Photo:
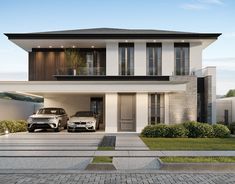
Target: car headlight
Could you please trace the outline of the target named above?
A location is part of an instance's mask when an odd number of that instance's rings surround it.
[[[33,118],[29,117],[27,120],[27,122],[30,123],[28,124],[33,123]]]
[[[69,122],[68,120],[67,124],[70,125],[74,125],[74,122]]]

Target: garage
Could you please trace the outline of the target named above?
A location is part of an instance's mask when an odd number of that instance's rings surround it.
[[[104,111],[105,113],[104,104],[104,94],[81,94],[71,93],[73,94],[67,93],[45,93],[47,94],[43,94],[44,98],[44,107],[56,107],[65,109],[65,110],[69,117],[73,116],[76,112],[81,111],[91,111],[96,115],[97,123],[98,123],[97,127],[97,131],[104,131],[105,129],[105,122]]]

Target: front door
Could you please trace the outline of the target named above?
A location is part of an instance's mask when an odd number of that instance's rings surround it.
[[[135,120],[136,114],[135,115],[136,109],[135,94],[119,94],[119,111],[118,126],[118,130],[121,131],[135,131],[136,129],[136,124]]]

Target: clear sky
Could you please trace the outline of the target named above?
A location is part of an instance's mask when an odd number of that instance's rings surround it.
[[[206,49],[203,51],[203,66],[217,66],[217,94],[225,94],[228,90],[235,87],[235,0],[0,0],[0,80],[27,80],[27,53],[6,39],[8,38],[2,33],[13,32],[34,32],[85,28],[104,27],[129,28],[159,29],[168,30],[199,32],[216,32],[224,34],[220,38]]]

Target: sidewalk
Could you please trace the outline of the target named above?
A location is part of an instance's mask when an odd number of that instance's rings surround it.
[[[153,151],[133,150],[127,150],[107,151],[60,151],[55,150],[51,151],[1,151],[0,153],[0,157],[87,157],[102,156],[123,157],[159,157],[178,156],[235,156],[235,151]]]

